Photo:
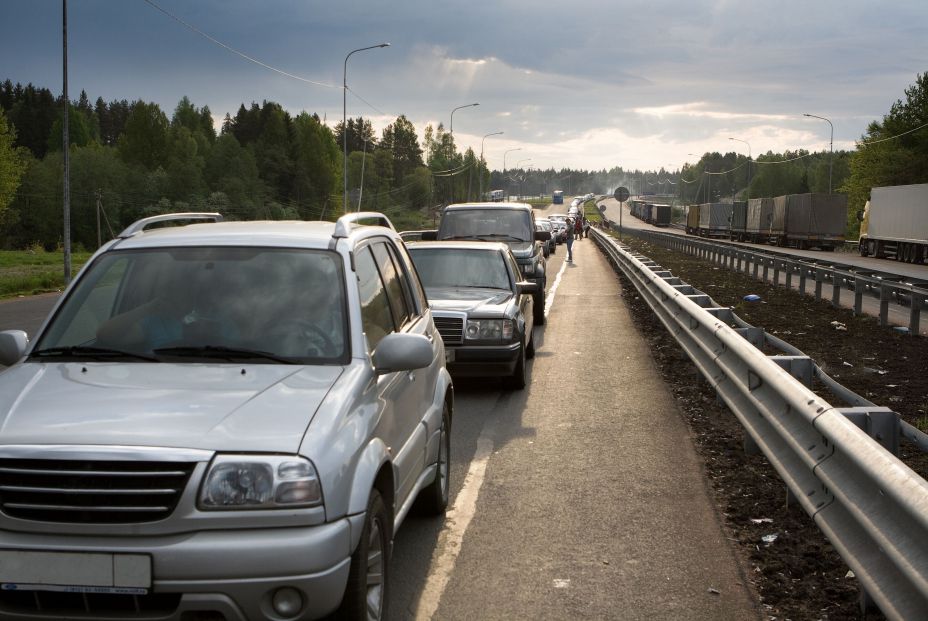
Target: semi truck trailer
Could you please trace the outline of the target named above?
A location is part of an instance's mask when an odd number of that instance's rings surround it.
[[[928,259],[928,183],[922,184],[880,187],[872,188],[870,199],[865,205],[864,210],[858,213],[861,224],[859,242],[859,252],[861,256],[873,256],[879,258],[892,258],[896,260],[911,263],[925,263]]]

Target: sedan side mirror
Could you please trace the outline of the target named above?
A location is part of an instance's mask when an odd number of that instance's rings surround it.
[[[419,238],[423,241],[433,241],[437,240],[437,230],[425,230],[427,231],[422,231],[421,238]]]

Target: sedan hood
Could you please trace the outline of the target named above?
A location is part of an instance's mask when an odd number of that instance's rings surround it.
[[[317,408],[343,371],[342,367],[325,366],[110,363],[65,363],[23,363],[0,374],[0,444],[82,444],[173,447],[226,451],[253,451],[296,452]]]
[[[498,289],[445,287],[428,287],[426,291],[429,302],[433,310],[459,311],[471,313],[478,310],[485,311],[497,311],[502,312],[505,306],[512,296],[512,292]]]

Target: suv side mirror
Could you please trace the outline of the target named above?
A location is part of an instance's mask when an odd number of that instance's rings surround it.
[[[858,210],[856,213],[856,217],[858,221],[862,222],[864,218],[864,214],[863,210]]]
[[[28,337],[26,332],[18,330],[9,330],[0,332],[0,364],[10,366],[22,358],[28,345]]]
[[[517,283],[517,289],[518,293],[523,294],[534,294],[539,291],[539,287],[537,283],[530,281],[521,281]]]
[[[377,373],[382,374],[400,371],[407,371],[427,367],[432,363],[433,353],[431,342],[423,335],[403,333],[391,333],[383,338],[378,344],[372,356],[372,361]]]
[[[543,242],[549,240],[551,237],[551,233],[547,231],[535,231],[534,236],[535,241],[541,241]]]

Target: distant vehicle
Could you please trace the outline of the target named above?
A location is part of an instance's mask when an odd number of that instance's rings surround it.
[[[533,297],[539,285],[525,279],[509,247],[505,243],[446,242],[422,242],[411,244],[408,249],[425,288],[434,320],[444,344],[448,368],[453,376],[502,376],[508,388],[523,389],[526,385],[526,358],[534,357],[535,347],[533,336]]]
[[[547,217],[557,229],[556,240],[558,244],[566,242],[567,228],[567,222],[566,224],[567,214],[551,214]]]
[[[488,197],[489,201],[494,202],[501,202],[506,200],[505,191],[500,189],[495,190],[490,190]]]
[[[545,242],[546,252],[546,256],[555,253],[556,251],[557,240],[556,239],[557,231],[554,224],[547,218],[535,218],[536,228],[540,227],[540,230],[546,231],[552,236]]]
[[[526,279],[539,285],[534,295],[535,323],[540,325],[544,323],[544,300],[546,284],[546,262],[542,245],[550,236],[548,232],[535,230],[532,207],[525,203],[502,202],[498,203],[469,203],[449,205],[444,209],[437,233],[429,238],[441,241],[456,240],[501,241],[509,245]]]
[[[0,331],[0,363],[12,366],[0,375],[0,463],[3,509],[0,515],[1,618],[10,619],[313,619],[333,615],[339,619],[383,619],[392,579],[389,569],[395,534],[415,502],[429,513],[443,514],[448,503],[453,392],[442,340],[407,248],[384,215],[364,212],[345,215],[336,222],[222,222],[219,214],[166,214],[139,220],[105,245],[86,263],[34,340],[21,331]],[[376,220],[380,226],[361,226],[363,219]]]
[[[563,204],[564,200],[564,192],[561,190],[554,190],[552,198],[552,204]]]
[[[893,258],[898,261],[913,263],[928,263],[928,184],[913,184],[914,185],[878,187],[872,189],[870,199],[858,216],[861,221],[859,244],[859,253],[863,256],[873,256],[879,258]]]
[[[730,238],[800,248],[819,248],[823,250],[831,250],[844,243],[847,215],[846,196],[842,194],[805,193],[779,196],[771,199],[752,199],[748,202],[722,203],[707,203],[688,206],[686,233],[707,237]]]

